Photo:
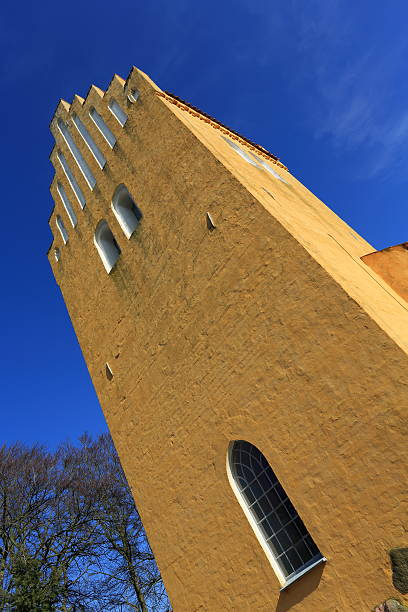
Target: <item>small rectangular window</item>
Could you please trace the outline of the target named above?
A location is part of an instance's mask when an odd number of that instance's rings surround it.
[[[73,139],[69,130],[63,121],[60,118],[58,121],[58,127],[67,145],[79,168],[89,186],[92,191],[96,184],[96,180],[93,175],[92,172]]]
[[[116,139],[114,135],[108,127],[101,115],[97,112],[95,108],[92,107],[90,110],[90,116],[93,121],[111,148],[113,148],[116,143]]]
[[[68,180],[73,191],[82,209],[86,206],[86,201],[82,191],[79,186],[70,168],[64,155],[58,150],[57,157]]]
[[[127,115],[122,109],[118,103],[113,99],[112,98],[108,106],[109,109],[122,127],[124,126],[127,120]]]
[[[83,139],[93,155],[98,164],[101,169],[105,166],[106,160],[99,148],[95,143],[81,119],[75,114],[74,114],[72,118],[74,124]]]

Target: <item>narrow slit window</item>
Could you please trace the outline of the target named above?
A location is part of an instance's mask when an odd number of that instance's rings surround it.
[[[285,183],[288,183],[263,159],[253,153],[251,155],[254,157],[258,164],[260,166],[264,168],[273,176],[279,180]]]
[[[86,201],[82,191],[71,170],[64,155],[60,151],[57,153],[57,157],[61,165],[69,183],[82,209],[86,206]]]
[[[322,555],[265,457],[255,446],[244,440],[238,440],[230,445],[228,456],[228,465],[230,482],[232,478],[233,489],[251,524],[263,548],[267,554],[283,586],[286,586],[308,570],[326,560]]]
[[[235,142],[224,136],[222,138],[228,143],[231,148],[235,151],[244,159],[249,163],[255,167],[259,167],[258,163],[253,159],[249,153],[248,153],[243,149]]]
[[[117,219],[123,231],[128,239],[129,239],[139,224],[139,223],[142,218],[142,214],[126,187],[122,184],[116,188],[112,201],[112,208]]]
[[[61,217],[58,214],[56,217],[56,225],[61,235],[64,244],[67,244],[68,240],[68,233],[63,222]]]
[[[60,119],[58,119],[58,127],[68,147],[87,183],[91,190],[93,190],[96,184],[96,180],[93,175],[92,172],[77,146],[68,128],[64,122]]]
[[[111,100],[108,106],[109,109],[122,127],[124,127],[128,117],[116,100],[112,99]]]
[[[57,191],[59,195],[72,225],[74,228],[77,224],[77,218],[74,211],[71,203],[68,197],[62,184],[58,182],[57,185]]]
[[[57,246],[54,250],[54,257],[57,263],[58,261],[59,263],[60,257],[60,250]]]
[[[109,364],[107,362],[105,365],[105,371],[106,377],[110,382],[113,378],[113,373],[111,368]]]
[[[102,219],[99,223],[96,229],[94,237],[94,242],[105,268],[109,274],[119,258],[121,251],[119,246],[115,238],[106,221]]]
[[[100,115],[93,106],[90,110],[90,116],[92,120],[95,124],[111,148],[113,148],[116,143],[116,139],[114,135],[108,127],[101,115]]]
[[[77,114],[73,114],[72,120],[75,126],[86,144],[94,157],[100,168],[103,169],[106,163],[106,160],[99,148],[94,141],[88,131],[84,124]]]

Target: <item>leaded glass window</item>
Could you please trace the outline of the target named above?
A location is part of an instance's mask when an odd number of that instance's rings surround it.
[[[323,559],[319,550],[265,457],[254,445],[242,440],[234,441],[230,455],[230,466],[233,478],[256,524],[272,553],[284,577],[286,582],[291,579],[311,565]]]

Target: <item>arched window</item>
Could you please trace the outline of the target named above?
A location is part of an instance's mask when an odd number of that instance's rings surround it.
[[[242,440],[237,440],[230,445],[228,456],[228,468],[230,480],[241,506],[244,510],[283,587],[285,587],[313,566],[325,560],[291,502],[265,457],[254,445]]]
[[[96,229],[94,237],[94,242],[107,272],[110,273],[121,253],[120,248],[113,235],[106,221],[102,219],[99,223]]]
[[[56,225],[58,229],[59,230],[64,244],[67,244],[68,240],[68,233],[67,231],[60,215],[56,215]]]
[[[142,217],[142,213],[135,203],[125,185],[121,184],[116,188],[112,201],[112,208],[118,221],[126,236],[129,239],[137,227]]]

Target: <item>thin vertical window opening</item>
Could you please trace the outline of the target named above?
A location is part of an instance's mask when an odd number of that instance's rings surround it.
[[[58,182],[57,185],[57,191],[59,195],[65,209],[72,225],[74,228],[77,224],[77,218],[70,201],[68,197],[62,184]]]
[[[94,107],[92,107],[89,113],[92,120],[107,142],[112,149],[116,143],[116,138],[107,125],[102,116],[98,113]]]
[[[64,155],[58,150],[57,157],[59,161],[70,185],[82,209],[86,206],[86,201],[82,191],[71,170]]]
[[[126,113],[123,110],[115,99],[111,99],[108,106],[109,109],[112,113],[121,126],[124,127],[128,117]]]
[[[93,190],[96,184],[96,180],[93,175],[92,172],[77,146],[68,128],[62,120],[58,118],[58,128],[64,139],[66,144],[85,179],[87,183],[91,190]]]
[[[91,136],[89,132],[84,124],[77,114],[73,114],[72,120],[76,128],[80,134],[85,143],[88,147],[95,159],[101,169],[103,169],[106,163],[106,160],[99,148],[94,141]]]
[[[58,214],[56,217],[56,225],[61,235],[64,244],[67,244],[68,240],[68,233],[63,222],[61,217]]]
[[[107,362],[105,365],[105,371],[106,377],[110,382],[113,378],[113,373],[111,368],[109,364]]]
[[[324,560],[319,550],[264,455],[253,445],[243,440],[237,440],[230,446],[228,458],[229,470],[236,487],[235,492],[251,518],[251,523],[265,550],[265,544],[274,561],[274,567],[280,577],[281,581],[286,585],[304,573],[307,569]]]

